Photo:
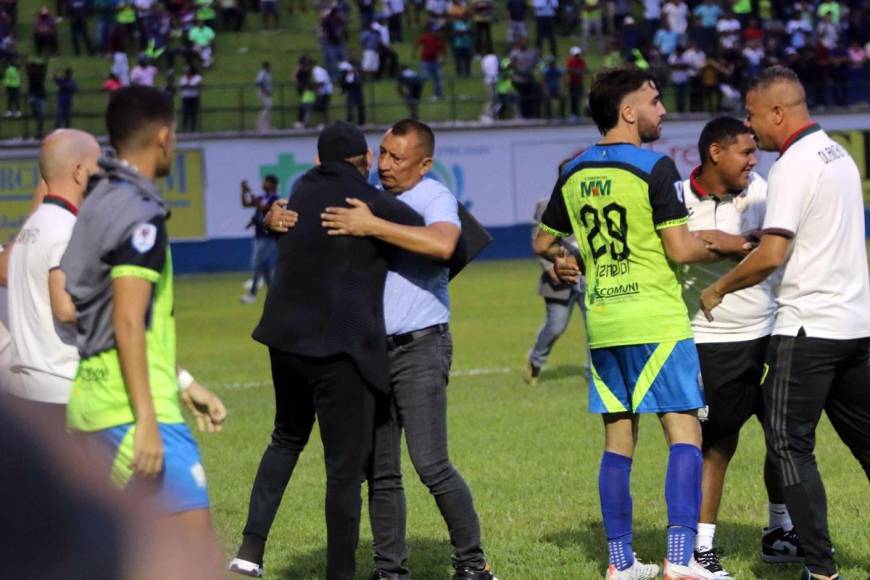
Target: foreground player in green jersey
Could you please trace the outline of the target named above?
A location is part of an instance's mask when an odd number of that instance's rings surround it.
[[[681,179],[671,158],[639,146],[659,138],[665,111],[654,76],[634,68],[603,71],[595,79],[589,95],[591,114],[604,138],[564,166],[541,222],[534,249],[541,255],[555,260],[559,253],[558,238],[574,234],[578,242],[587,284],[588,333],[594,377],[590,389],[590,411],[602,414],[605,428],[605,449],[600,466],[599,489],[610,560],[608,579],[643,579],[657,577],[659,566],[640,563],[633,554],[630,473],[640,413],[658,413],[670,447],[665,489],[669,523],[664,578],[706,578],[705,571],[692,559],[699,508],[702,459],[700,448],[701,436],[697,410],[705,405],[699,381],[699,364],[686,308],[673,264],[715,260],[721,258],[688,231],[686,210],[680,186]]]
[[[82,434],[88,445],[103,462],[114,483],[148,501],[188,531],[185,551],[191,559],[203,563],[203,577],[210,577],[221,561],[211,524],[205,478],[198,449],[182,417],[176,368],[176,348],[172,264],[166,228],[169,209],[154,181],[169,172],[175,149],[175,127],[172,101],[161,92],[150,87],[135,86],[122,89],[112,96],[106,115],[109,138],[118,155],[107,155],[99,160],[101,174],[82,204],[61,267],[66,275],[66,288],[77,310],[77,345],[81,358],[66,411],[69,428]]]

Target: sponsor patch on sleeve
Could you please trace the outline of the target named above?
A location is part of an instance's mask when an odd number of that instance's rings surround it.
[[[131,237],[131,242],[134,249],[141,254],[146,253],[154,247],[157,239],[157,225],[150,223],[143,223],[136,226]]]

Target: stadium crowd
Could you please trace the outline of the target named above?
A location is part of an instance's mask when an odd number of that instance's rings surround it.
[[[257,11],[264,31],[313,19],[302,11],[318,12],[314,44],[321,46],[321,54],[299,54],[296,67],[274,71],[277,83],[292,83],[296,98],[282,106],[296,108],[295,127],[329,123],[336,92],[343,93],[347,121],[367,123],[366,83],[394,83],[412,118],[419,117],[423,94],[430,90],[433,102],[445,98],[445,77],[461,79],[479,75],[484,85],[480,91],[449,83],[450,98],[486,100],[480,118],[484,121],[513,118],[578,118],[586,113],[581,105],[586,74],[600,68],[627,64],[651,71],[673,98],[672,110],[679,112],[729,111],[738,108],[749,79],[766,66],[783,63],[793,68],[807,87],[811,107],[861,105],[868,101],[868,53],[870,49],[870,6],[858,0],[785,1],[779,0],[547,0],[413,0],[407,4],[402,0],[330,0],[292,2],[282,9],[278,0],[57,0],[53,9],[42,5],[29,28],[19,24],[18,0],[0,2],[0,62],[4,64],[5,118],[28,116],[35,122],[35,136],[42,136],[48,94],[49,58],[69,50],[59,42],[59,28],[68,23],[72,53],[110,59],[104,83],[78,87],[72,69],[54,74],[55,126],[69,126],[75,116],[73,95],[80,90],[112,92],[127,84],[159,85],[182,102],[184,132],[201,130],[201,94],[208,90],[202,70],[220,84],[220,67],[215,58],[215,43],[219,35],[232,45],[235,33],[244,29],[248,12]],[[273,89],[272,70],[258,73],[252,88],[263,103],[257,129],[268,131]],[[23,50],[20,33],[32,28],[31,50]],[[503,19],[505,36],[499,39],[492,28]],[[558,39],[571,49],[560,55]]]

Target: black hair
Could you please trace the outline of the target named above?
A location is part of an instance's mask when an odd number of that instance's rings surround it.
[[[699,154],[702,165],[709,160],[709,150],[711,145],[716,143],[721,146],[726,147],[734,143],[739,136],[745,134],[752,134],[751,129],[745,125],[742,121],[736,118],[727,116],[720,116],[708,122],[702,130],[698,143]]]
[[[788,67],[780,65],[775,65],[766,68],[756,75],[750,83],[749,90],[765,89],[778,82],[789,82],[801,85],[800,79],[794,71]]]
[[[279,183],[279,180],[277,176],[273,174],[267,174],[264,178],[265,181],[268,182],[277,187]]]
[[[599,72],[594,79],[588,96],[590,113],[602,136],[618,125],[620,104],[626,96],[642,88],[645,84],[650,83],[658,89],[658,85],[655,76],[648,71],[627,67],[609,69]]]
[[[404,136],[410,133],[415,133],[418,138],[420,144],[427,156],[433,156],[435,148],[435,137],[431,128],[424,123],[413,119],[404,119],[392,125],[391,132],[395,135],[400,136]]]
[[[112,95],[106,113],[106,123],[111,145],[117,150],[129,144],[144,131],[156,125],[171,125],[174,120],[174,108],[171,98],[162,91],[150,86],[132,85],[120,89]]]

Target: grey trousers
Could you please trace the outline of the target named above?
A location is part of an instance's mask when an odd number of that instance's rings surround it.
[[[480,540],[480,526],[469,487],[449,460],[447,440],[447,387],[452,356],[452,340],[449,330],[427,335],[390,351],[391,396],[388,404],[378,409],[373,457],[369,472],[369,507],[375,555],[375,567],[396,579],[405,580],[411,576],[405,564],[407,558],[406,529],[407,512],[401,472],[401,434],[404,429],[410,457],[418,475],[433,496],[447,525],[453,549],[452,562],[455,567],[481,568],[486,564]]]

